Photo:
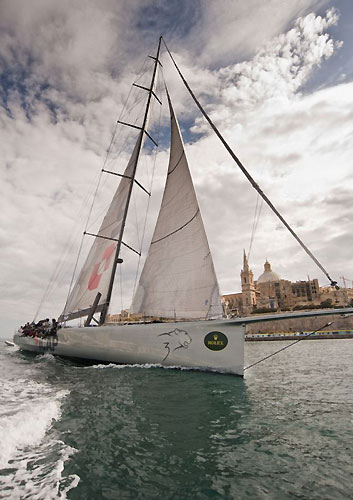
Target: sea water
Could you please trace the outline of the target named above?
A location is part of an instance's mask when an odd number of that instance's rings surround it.
[[[110,365],[85,366],[55,358],[49,354],[34,356],[4,345],[0,349],[1,406],[0,411],[0,497],[12,499],[169,499],[353,499],[353,339],[306,341],[305,340],[245,372],[245,378],[186,370]],[[246,366],[284,346],[285,342],[252,342],[246,344]]]

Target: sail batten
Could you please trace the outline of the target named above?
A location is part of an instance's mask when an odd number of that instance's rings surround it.
[[[173,173],[178,166],[185,154],[185,153],[184,149],[179,159],[173,167],[169,170],[167,175],[169,176],[172,172]]]
[[[184,224],[177,229],[166,235],[162,237],[157,240],[151,242],[151,245],[159,242],[171,236],[177,232],[181,230],[194,220],[197,215],[198,215],[199,211],[199,209],[198,209],[192,218]]]
[[[166,183],[159,214],[149,250],[131,308],[132,313],[158,317],[182,319],[193,319],[219,317],[222,312],[218,285],[211,254],[190,172],[178,123],[168,94],[171,122],[171,137],[170,156]]]

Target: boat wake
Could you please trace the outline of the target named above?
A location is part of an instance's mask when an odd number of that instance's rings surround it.
[[[187,367],[176,365],[172,365],[166,366],[166,365],[150,363],[140,364],[120,364],[111,363],[107,364],[100,364],[88,366],[85,366],[84,369],[129,369],[133,368],[144,369],[157,369],[171,370],[190,371],[210,371],[209,369],[203,368]]]
[[[79,477],[74,475],[64,478],[62,476],[64,464],[75,451],[59,439],[59,434],[52,424],[61,418],[61,406],[69,391],[65,390],[56,390],[49,383],[36,381],[37,374],[32,364],[28,364],[11,356],[1,356],[0,385],[1,396],[0,419],[0,482],[1,498],[9,498],[13,500],[25,498],[47,499],[66,498],[66,492],[78,485]]]
[[[63,441],[55,440],[45,445],[37,446],[31,449],[27,448],[21,449],[8,463],[7,467],[0,470],[1,477],[0,482],[1,492],[1,498],[5,498],[13,500],[21,500],[24,498],[35,498],[39,500],[60,499],[67,499],[67,492],[77,486],[80,480],[79,476],[73,475],[66,477],[62,477],[65,462],[77,451],[61,442]]]
[[[148,363],[144,364],[118,364],[111,363],[107,364],[100,364],[89,366],[83,367],[86,369],[118,369],[139,368],[144,369],[157,368],[163,368],[163,365],[159,364],[152,364]]]

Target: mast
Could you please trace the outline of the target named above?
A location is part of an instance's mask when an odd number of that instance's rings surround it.
[[[121,259],[119,259],[123,236],[131,198],[137,167],[143,144],[143,136],[146,131],[146,127],[148,119],[151,101],[154,91],[153,92],[157,71],[157,65],[160,64],[159,59],[162,36],[160,36],[157,51],[156,57],[149,56],[155,60],[151,82],[151,86],[148,90],[148,95],[144,117],[137,143],[137,152],[133,167],[126,203],[123,216],[122,223],[115,254],[106,301],[100,317],[99,324],[104,324],[111,298],[114,282],[117,265]]]

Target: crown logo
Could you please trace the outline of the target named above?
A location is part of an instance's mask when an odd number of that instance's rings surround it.
[[[216,342],[218,339],[218,335],[214,335],[213,337]]]

